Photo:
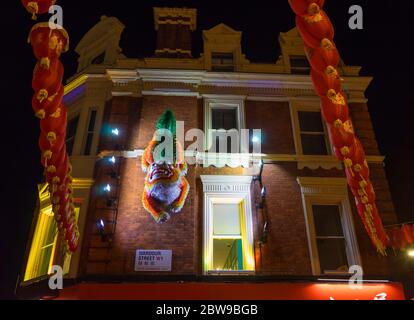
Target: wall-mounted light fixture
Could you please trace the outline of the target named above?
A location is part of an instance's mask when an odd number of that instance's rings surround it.
[[[108,237],[106,233],[105,232],[105,224],[102,218],[97,221],[97,228],[101,237],[101,241],[104,242],[106,242],[108,239]]]

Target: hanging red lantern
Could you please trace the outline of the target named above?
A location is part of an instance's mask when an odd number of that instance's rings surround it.
[[[43,68],[48,69],[51,61],[59,58],[61,54],[67,51],[69,47],[69,37],[67,33],[63,28],[59,29],[50,29],[49,23],[37,23],[32,29],[29,36],[28,42],[31,43],[35,57],[39,60],[40,66]]]
[[[50,144],[50,143],[45,134],[41,133],[39,139],[39,147],[42,152],[48,151],[48,149],[51,153],[55,153],[61,151],[65,143],[65,136],[63,135],[58,135],[56,140],[54,144]]]
[[[352,168],[348,168],[348,166],[345,170],[347,178],[348,183],[351,188],[358,189],[364,189],[368,186],[370,182],[365,178],[359,174],[355,172]]]
[[[41,101],[37,98],[38,93],[34,93],[33,97],[32,98],[32,107],[35,114],[39,119],[44,119],[46,116],[54,114],[62,103],[64,92],[64,87],[65,86],[61,85],[57,93]]]
[[[289,0],[289,3],[292,9],[296,14],[301,16],[303,15],[310,14],[314,14],[318,13],[320,9],[324,4],[324,0]]]
[[[37,63],[33,74],[32,87],[36,94],[36,97],[39,101],[41,103],[48,98],[56,94],[61,88],[61,84],[63,79],[64,69],[62,63],[58,60],[53,60],[51,64],[49,69],[45,69],[40,67],[40,63]]]
[[[356,137],[355,140],[355,152],[350,157],[353,163],[362,165],[365,164],[366,158],[363,146],[360,140]]]
[[[321,112],[324,119],[327,123],[331,124],[338,120],[345,122],[349,120],[349,109],[347,104],[346,103],[344,104],[334,103],[329,99],[325,97],[321,97]]]
[[[57,136],[62,134],[66,131],[67,121],[67,111],[66,107],[62,106],[61,105],[59,113],[59,116],[56,117],[50,116],[44,119],[40,120],[40,124],[41,132],[47,136],[48,134],[53,133]]]
[[[311,77],[314,88],[316,92],[319,96],[326,96],[328,91],[331,89],[333,89],[338,92],[341,90],[341,80],[338,72],[333,66],[328,66],[325,71],[325,72],[321,74],[314,70],[311,71]]]
[[[36,15],[39,14],[49,13],[49,8],[56,3],[56,0],[21,0],[21,2],[27,11],[32,14],[32,19],[35,20],[37,19]]]
[[[328,125],[328,131],[332,145],[339,149],[346,147],[351,147],[354,143],[355,135],[352,123],[350,120],[343,122],[339,119]]]
[[[315,49],[305,46],[305,52],[309,62],[313,70],[317,71],[319,73],[324,73],[327,67],[330,66],[337,68],[340,62],[340,58],[339,53],[333,42],[328,39],[323,39],[318,47],[315,48]]]
[[[296,16],[296,22],[297,28],[302,37],[303,40],[306,45],[311,48],[317,48],[321,45],[321,40],[325,38],[332,41],[334,37],[334,30],[329,18],[324,11],[320,8],[320,12],[312,15]]]
[[[66,155],[66,151],[63,149],[58,152],[54,153],[48,150],[42,153],[41,158],[41,163],[44,168],[49,172],[56,172],[56,168],[60,166],[63,162],[65,159]]]
[[[402,234],[404,238],[408,245],[413,244],[414,244],[414,236],[412,228],[410,225],[403,225],[401,229]]]
[[[69,173],[69,163],[67,153],[65,158],[66,158],[62,165],[56,168],[56,172],[46,172],[46,179],[49,184],[60,184],[65,180]]]

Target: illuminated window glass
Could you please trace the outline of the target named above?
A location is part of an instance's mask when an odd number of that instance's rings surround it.
[[[213,204],[213,266],[215,270],[243,270],[243,252],[242,231],[242,227],[240,209],[241,208],[240,204]]]
[[[58,230],[52,210],[52,207],[50,199],[50,194],[48,190],[48,184],[39,185],[39,198],[38,215],[28,258],[24,277],[24,281],[28,281],[34,279],[50,274],[52,266],[57,263],[56,261],[56,257],[58,242]],[[65,259],[63,270],[67,272],[69,268],[71,255],[67,255]],[[76,221],[78,218],[79,208],[76,208]]]

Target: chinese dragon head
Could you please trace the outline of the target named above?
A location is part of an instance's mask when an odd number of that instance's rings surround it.
[[[183,147],[176,139],[176,120],[172,111],[166,110],[158,121],[156,126],[157,130],[152,139],[147,146],[142,157],[141,163],[143,172],[146,173],[144,189],[142,197],[142,203],[145,210],[148,211],[157,223],[164,223],[169,220],[172,214],[179,213],[184,206],[189,190],[189,184],[185,177],[187,173],[187,164],[185,160]],[[167,130],[173,139],[173,158],[170,160],[165,160],[168,158],[158,157],[155,151],[161,142],[159,135],[160,130]]]

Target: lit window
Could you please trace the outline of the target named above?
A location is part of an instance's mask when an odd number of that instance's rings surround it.
[[[299,111],[298,114],[300,134],[301,143],[302,147],[302,155],[328,155],[327,141],[327,137],[325,131],[320,112],[306,111]]]
[[[222,274],[238,272],[254,272],[253,243],[252,218],[250,195],[250,186],[252,177],[248,176],[201,176],[205,197],[205,206],[204,219],[205,223],[204,238],[204,272],[208,274]]]
[[[289,55],[291,69],[291,73],[294,74],[304,74],[306,75],[310,74],[310,66],[306,56],[302,56],[292,55],[290,57]]]
[[[213,204],[213,266],[214,270],[243,270],[243,245],[242,236],[240,204],[234,203],[236,204]]]
[[[66,148],[68,155],[72,155],[73,151],[78,124],[79,120],[79,116],[77,116],[72,119],[68,121],[67,129],[66,144]]]
[[[34,279],[50,274],[52,266],[56,263],[56,258],[58,243],[58,228],[52,210],[52,206],[48,189],[48,184],[39,185],[39,203],[37,220],[33,235],[32,241],[28,258],[24,277],[24,281],[28,281]],[[67,274],[70,264],[70,259],[71,255],[66,255],[64,262],[64,274]],[[78,218],[79,208],[76,208],[76,221]]]
[[[223,72],[234,72],[234,57],[233,53],[212,53],[212,60],[211,58],[212,66],[212,71]]]
[[[91,110],[89,117],[88,128],[86,134],[86,138],[84,150],[84,155],[91,155],[93,140],[95,128],[97,111],[95,110]]]

